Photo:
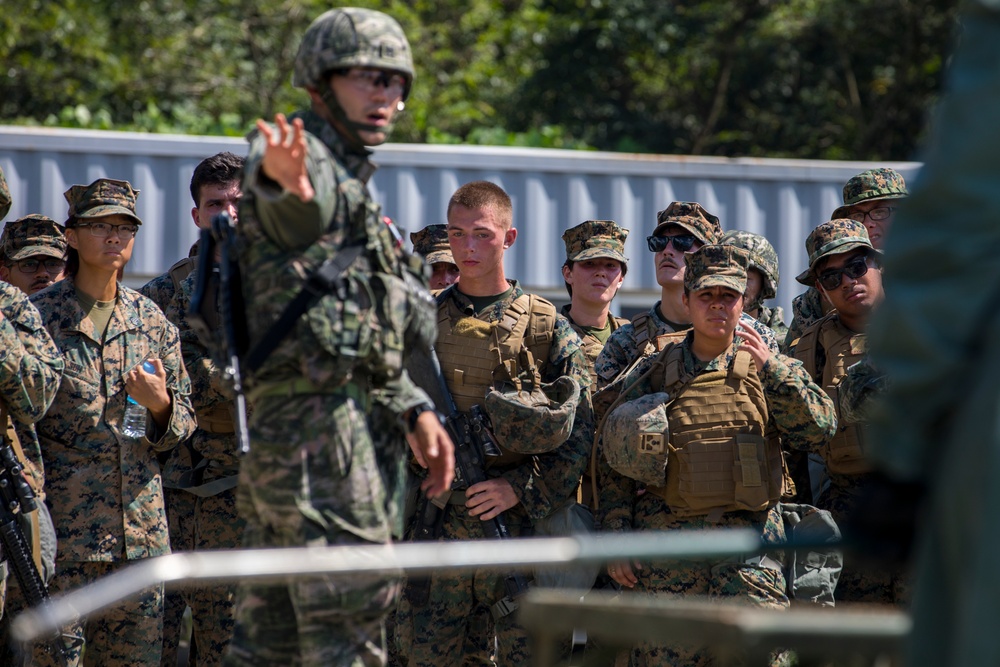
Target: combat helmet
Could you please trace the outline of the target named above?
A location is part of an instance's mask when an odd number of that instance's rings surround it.
[[[387,132],[390,128],[349,121],[327,82],[330,72],[355,67],[371,67],[392,70],[401,73],[406,80],[402,100],[407,100],[415,74],[410,46],[401,26],[395,19],[381,12],[369,9],[348,7],[329,10],[314,20],[304,35],[295,59],[293,81],[295,87],[316,89],[330,111],[355,136],[349,138],[361,144],[357,131]]]
[[[777,253],[771,244],[764,236],[750,232],[738,230],[733,230],[726,233],[719,242],[724,245],[732,245],[743,248],[749,252],[750,260],[750,268],[756,269],[764,276],[764,284],[756,304],[748,304],[748,307],[759,306],[763,301],[775,298],[780,278]]]
[[[484,405],[493,427],[493,431],[500,445],[512,452],[528,455],[550,452],[566,442],[572,431],[576,411],[580,398],[580,387],[576,380],[568,376],[563,376],[550,383],[539,383],[529,387],[524,385],[520,390],[504,387],[500,390],[492,389],[487,394]]]

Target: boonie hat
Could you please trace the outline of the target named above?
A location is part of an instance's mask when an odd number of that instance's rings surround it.
[[[598,258],[610,258],[626,264],[628,259],[624,256],[624,244],[630,231],[609,220],[587,220],[565,231],[562,237],[565,244],[567,261],[575,262]]]
[[[813,271],[818,261],[827,256],[845,253],[859,247],[864,248],[873,253],[877,252],[871,244],[866,227],[860,222],[845,218],[832,220],[823,223],[815,228],[806,239],[806,249],[809,256],[809,268],[795,278],[798,282],[807,286],[812,286],[815,282],[816,278]]]
[[[833,212],[831,219],[847,218],[851,206],[870,200],[884,200],[906,198],[909,194],[903,176],[891,168],[878,168],[863,172],[849,179],[843,189],[843,206],[839,207]]]

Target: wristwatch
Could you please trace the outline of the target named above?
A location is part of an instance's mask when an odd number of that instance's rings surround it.
[[[416,423],[420,415],[428,411],[434,412],[434,406],[427,403],[419,404],[411,408],[406,418],[407,431],[412,433],[415,429]]]

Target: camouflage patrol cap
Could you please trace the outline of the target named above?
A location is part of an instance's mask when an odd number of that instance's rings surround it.
[[[724,235],[719,242],[724,245],[731,245],[748,250],[750,262],[750,268],[756,269],[764,276],[764,285],[760,297],[761,301],[776,297],[780,276],[778,266],[778,256],[772,245],[764,236],[750,232],[738,230],[732,230]]]
[[[878,168],[863,172],[849,179],[843,189],[843,206],[837,208],[832,215],[831,219],[847,218],[851,206],[870,200],[884,200],[905,198],[909,195],[903,176],[891,168]]]
[[[816,279],[813,271],[820,259],[831,255],[842,254],[858,248],[864,248],[873,253],[877,252],[871,244],[867,229],[862,223],[849,219],[835,219],[821,224],[810,233],[806,240],[806,248],[809,258],[809,268],[796,277],[797,282],[807,286],[813,286]]]
[[[66,256],[67,245],[62,227],[53,220],[43,215],[33,214],[6,223],[0,240],[0,244],[7,259],[15,261],[38,255],[48,256],[61,259]]]
[[[605,419],[601,436],[602,448],[608,464],[618,473],[652,486],[661,486],[665,484],[669,450],[669,426],[665,407],[670,396],[662,391],[642,396],[634,400],[622,403],[612,410]]]
[[[686,268],[684,278],[684,288],[692,293],[716,286],[732,289],[742,294],[746,291],[747,271],[750,265],[749,253],[745,249],[732,245],[711,244],[703,246],[696,251],[684,254]]]
[[[72,220],[102,217],[119,214],[131,218],[138,224],[143,224],[135,211],[136,199],[140,191],[133,189],[128,181],[103,178],[96,180],[89,185],[74,185],[63,194],[70,205],[66,226],[70,226]]]
[[[422,256],[428,264],[433,264],[443,262],[455,264],[448,239],[447,228],[446,224],[431,224],[409,235],[414,248],[414,252]]]
[[[2,219],[6,216],[10,209],[12,204],[12,200],[6,180],[1,168],[0,171],[0,219]]]
[[[530,391],[499,391],[492,388],[486,396],[484,406],[493,426],[494,434],[501,445],[512,452],[531,455],[549,452],[564,444],[571,434],[580,397],[580,386],[572,377],[562,376],[553,382],[537,386]]]
[[[677,225],[692,233],[702,244],[710,244],[717,243],[722,234],[720,223],[717,217],[709,213],[697,202],[683,202],[675,201],[657,214],[657,225],[653,232],[653,236],[660,235],[669,225]]]
[[[588,220],[565,231],[562,237],[566,247],[566,255],[567,261],[577,262],[597,258],[610,258],[626,264],[628,259],[624,256],[624,245],[630,230],[618,226],[614,221],[606,220]]]
[[[293,86],[320,88],[331,71],[353,67],[370,67],[398,71],[406,77],[403,99],[407,98],[415,75],[410,46],[403,30],[397,21],[384,13],[369,9],[348,7],[329,10],[314,20],[304,35],[295,59],[293,78]]]

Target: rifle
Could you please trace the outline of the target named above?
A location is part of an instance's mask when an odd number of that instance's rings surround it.
[[[434,377],[437,391],[429,392],[446,410],[444,424],[455,446],[455,479],[452,486],[453,490],[463,490],[488,479],[485,473],[487,458],[499,457],[501,453],[490,427],[489,419],[479,405],[474,405],[468,414],[460,413],[449,390],[432,346],[415,364],[422,362],[428,367],[429,373],[417,377]],[[437,539],[445,510],[422,494],[417,508],[415,528],[413,532],[414,540]],[[524,575],[516,571],[509,571],[504,574],[505,597],[496,603],[491,610],[495,619],[500,619],[518,609],[516,599],[528,591],[528,584]],[[481,523],[488,538],[503,540],[512,539],[504,514],[500,513],[497,517]],[[418,580],[408,596],[416,604],[427,600],[426,580]]]
[[[248,330],[243,319],[243,326],[237,327],[234,322],[234,316],[245,318],[245,313],[239,269],[235,254],[235,224],[227,212],[222,212],[212,218],[212,227],[201,231],[197,269],[198,277],[188,312],[189,321],[201,340],[211,349],[215,349],[216,335],[209,323],[214,320],[216,300],[212,298],[216,293],[221,314],[222,342],[222,363],[225,375],[230,379],[235,397],[235,433],[241,454],[249,453],[249,439],[246,415],[246,400],[242,382],[241,357],[245,355],[248,345]],[[213,261],[217,244],[221,255],[217,279]]]
[[[31,549],[19,523],[18,515],[37,511],[37,503],[35,494],[23,475],[23,468],[8,437],[4,435],[0,440],[0,560],[5,559],[13,572],[29,608],[38,608],[48,604],[50,600],[47,588],[33,560]],[[50,640],[50,648],[65,662],[69,649],[79,644],[79,639],[62,635],[58,630]]]

